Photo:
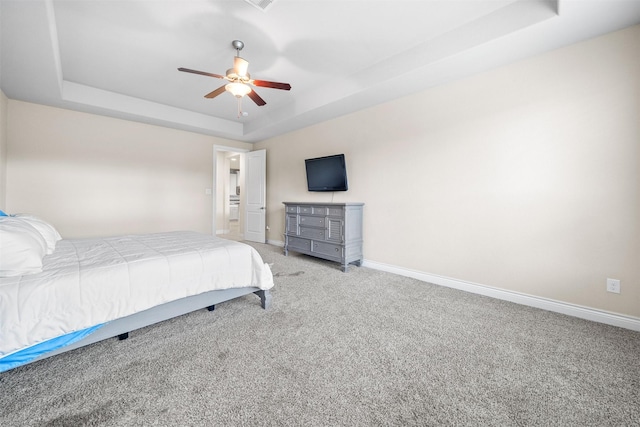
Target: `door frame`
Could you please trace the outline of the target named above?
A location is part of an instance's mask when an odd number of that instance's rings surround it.
[[[213,157],[212,196],[212,235],[216,237],[216,215],[217,209],[218,187],[216,179],[217,177],[217,158],[219,153],[232,152],[232,153],[243,154],[250,152],[251,150],[234,147],[213,144]],[[241,168],[240,173],[244,174],[243,168]],[[245,230],[241,230],[243,234]]]

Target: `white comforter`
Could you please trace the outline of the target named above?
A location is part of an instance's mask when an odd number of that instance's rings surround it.
[[[194,232],[170,232],[145,235],[133,235],[94,239],[62,240],[58,242],[54,253],[44,257],[43,273],[0,279],[0,357],[34,344],[71,332],[80,330],[141,311],[160,304],[211,290],[251,286],[266,290],[274,286],[272,273],[255,249],[247,245]]]

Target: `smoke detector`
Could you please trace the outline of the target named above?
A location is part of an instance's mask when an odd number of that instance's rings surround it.
[[[265,12],[269,9],[274,2],[276,0],[245,0],[246,2],[259,9]]]

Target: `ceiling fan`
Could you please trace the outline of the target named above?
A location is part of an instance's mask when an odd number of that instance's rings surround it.
[[[214,98],[224,92],[227,91],[234,95],[240,101],[242,97],[246,95],[254,101],[259,107],[267,104],[249,85],[260,87],[264,87],[285,90],[291,90],[291,85],[287,83],[282,83],[262,80],[251,79],[248,69],[249,62],[239,56],[240,50],[244,48],[244,43],[239,40],[234,40],[231,45],[236,49],[237,53],[234,59],[234,64],[233,68],[227,70],[225,76],[217,74],[184,68],[178,68],[179,71],[192,73],[217,78],[228,80],[230,82],[205,95],[205,98]]]

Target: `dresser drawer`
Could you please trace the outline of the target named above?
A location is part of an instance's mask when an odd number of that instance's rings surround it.
[[[298,206],[293,206],[287,205],[286,208],[286,213],[298,213]]]
[[[309,252],[311,251],[311,240],[294,237],[287,236],[288,247],[291,249],[296,250],[301,250]]]
[[[335,245],[327,243],[314,241],[312,249],[313,252],[340,259],[343,257],[342,246],[340,245]]]
[[[319,216],[326,216],[327,212],[327,207],[323,206],[299,206],[299,213],[301,214]]]
[[[299,208],[299,212],[300,214],[304,214],[311,215],[313,211],[313,208],[310,206],[300,206]]]
[[[341,218],[344,217],[344,212],[343,208],[339,207],[330,207],[327,209],[329,217],[330,216],[339,217]]]
[[[299,230],[299,235],[302,237],[313,239],[325,240],[325,229],[323,228],[316,228],[300,227]]]
[[[313,215],[326,216],[327,214],[327,207],[321,206],[313,206],[312,209],[312,213]]]
[[[302,227],[302,225],[308,226],[319,227],[325,228],[325,219],[324,217],[320,217],[306,216],[300,215],[299,219],[299,223]]]

